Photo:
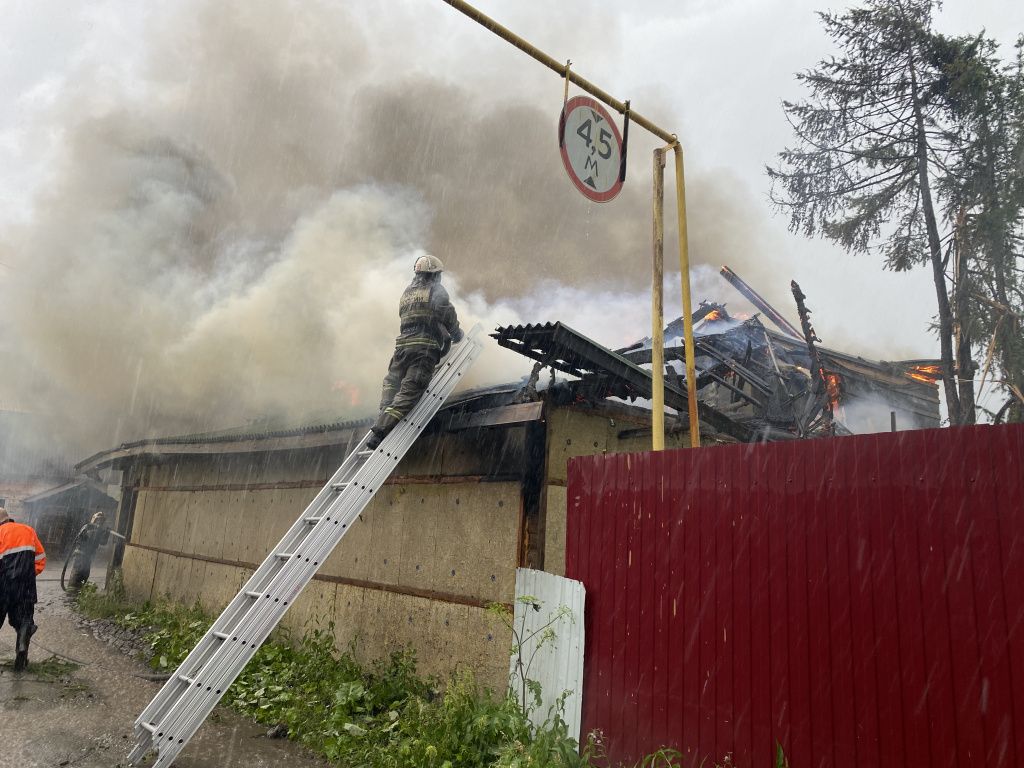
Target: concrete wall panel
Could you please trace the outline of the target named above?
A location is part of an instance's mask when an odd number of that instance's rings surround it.
[[[440,474],[446,435],[438,434],[429,434],[421,436],[399,464],[393,474],[397,477],[408,476],[431,476]]]
[[[567,489],[563,486],[549,486],[545,487],[545,526],[544,571],[561,576],[565,574],[565,548]]]
[[[327,630],[331,621],[335,620],[337,584],[313,580],[303,591],[289,608],[282,623],[286,627],[298,638],[306,632],[316,629]]]
[[[510,428],[480,428],[447,435],[442,456],[442,473],[447,476],[484,475],[521,475],[525,464],[525,426]]]
[[[582,455],[590,455],[605,452],[608,448],[608,440],[609,418],[602,416],[565,409],[556,409],[548,415],[548,462],[547,473],[548,481],[565,481],[567,474],[567,463],[570,458]]]
[[[354,646],[358,646],[365,636],[365,615],[364,598],[369,591],[363,588],[342,584],[337,584],[334,614],[335,622],[334,634],[335,638],[335,645],[341,650],[348,650]]]
[[[363,580],[368,580],[371,559],[370,546],[372,527],[369,522],[370,512],[364,512],[361,518],[352,523],[349,531],[326,561],[320,571],[326,575],[339,576]],[[378,497],[386,494],[389,488],[385,487],[378,492]]]

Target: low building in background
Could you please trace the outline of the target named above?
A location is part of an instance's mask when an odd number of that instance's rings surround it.
[[[70,461],[65,455],[56,437],[50,434],[41,418],[21,409],[0,409],[0,501],[15,520],[25,520],[26,510],[23,506],[24,500],[48,489],[69,481],[74,475]]]
[[[89,477],[79,477],[22,499],[25,521],[35,528],[46,550],[54,555],[68,553],[78,532],[96,512],[102,512],[111,520],[118,507],[118,501],[106,492],[106,487]]]

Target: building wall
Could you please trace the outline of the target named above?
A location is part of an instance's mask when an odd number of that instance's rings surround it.
[[[46,477],[23,479],[0,478],[0,499],[4,499],[4,507],[11,517],[22,522],[32,523],[28,515],[28,511],[22,503],[22,499],[29,497],[63,482],[67,478],[59,477],[52,478]]]
[[[543,570],[558,575],[565,575],[566,488],[567,464],[572,457],[651,450],[650,419],[640,414],[631,414],[624,408],[621,412],[610,410],[588,410],[580,408],[564,407],[551,409],[547,416],[547,457],[545,482],[542,494],[544,509],[544,551]],[[666,449],[689,447],[689,432],[666,434],[665,443]]]
[[[524,428],[424,436],[362,515],[285,618],[283,625],[298,632],[333,622],[339,648],[354,643],[357,655],[367,661],[406,646],[416,650],[423,673],[445,676],[457,665],[471,665],[487,685],[504,688],[510,640],[484,608],[490,602],[512,603],[523,525],[522,481],[515,474],[522,466]],[[140,481],[130,541],[123,559],[124,582],[131,596],[141,599],[169,598],[186,604],[198,601],[211,613],[222,609],[319,490],[342,459],[344,447],[237,456],[190,456],[139,467],[130,482]]]

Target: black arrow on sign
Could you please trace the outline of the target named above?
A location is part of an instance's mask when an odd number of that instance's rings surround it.
[[[592,110],[591,110],[593,118],[594,119],[596,123],[602,122],[603,118],[597,113]]]
[[[596,184],[595,184],[592,176],[584,180],[584,183],[590,186],[594,189],[596,190]]]

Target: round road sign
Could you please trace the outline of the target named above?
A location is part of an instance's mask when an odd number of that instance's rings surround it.
[[[605,108],[594,99],[586,96],[577,96],[568,100],[563,109],[560,121],[560,147],[563,164],[572,181],[582,194],[595,202],[605,202],[614,198],[622,189],[621,167],[622,141],[618,128]]]

